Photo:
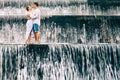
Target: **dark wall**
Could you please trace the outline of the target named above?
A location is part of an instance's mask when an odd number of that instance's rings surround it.
[[[105,4],[103,5],[108,4],[116,4],[120,5],[120,0],[88,0],[89,5],[90,4],[94,4],[92,3],[96,4],[94,3],[101,4]]]

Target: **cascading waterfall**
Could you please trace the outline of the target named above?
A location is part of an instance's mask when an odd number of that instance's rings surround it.
[[[56,0],[58,1],[52,0],[41,1],[35,0],[38,1],[40,4],[41,14],[47,17],[41,20],[41,26],[40,30],[41,34],[41,43],[101,43],[106,42],[113,43],[120,42],[120,38],[119,34],[120,30],[119,25],[119,13],[120,9],[119,5],[107,5],[103,6],[99,5],[89,5],[87,1],[83,0],[66,0],[68,1],[60,0]],[[0,1],[1,6],[0,7],[0,13],[1,11],[0,18],[0,23],[1,21],[0,28],[0,43],[5,44],[5,43],[8,44],[14,43],[15,44],[23,44],[25,41],[25,24],[27,20],[25,18],[26,11],[25,8],[28,4],[32,4],[33,1],[29,0],[22,0],[24,1],[16,0],[12,0],[10,1],[6,0],[4,1]],[[63,20],[64,17],[64,22]],[[19,39],[18,37],[19,34]]]
[[[40,8],[43,15],[51,16],[54,15],[119,15],[120,13],[120,9],[119,5],[103,5],[105,6],[97,5],[88,5],[88,3],[84,0],[56,0],[58,1],[54,0],[44,0],[40,1],[38,0],[39,4],[40,4]],[[0,17],[1,15],[4,16],[2,15],[6,16],[13,15],[11,16],[21,15],[25,15],[25,11],[26,13],[25,8],[26,6],[33,3],[33,1],[29,0],[14,0],[10,1],[0,1],[0,9],[1,7],[0,11],[1,11]]]
[[[119,67],[120,65],[120,55],[119,53],[120,49],[120,45],[113,44],[113,45],[106,44],[90,45],[77,45],[71,44],[67,45],[63,44],[59,45],[55,44],[54,45],[50,44],[52,45],[37,45],[39,46],[31,45],[28,46],[24,45],[5,45],[7,46],[2,45],[2,49],[1,50],[3,59],[2,57],[2,80],[47,80],[119,80],[120,76],[119,77],[120,71]]]
[[[120,40],[120,16],[119,18],[120,10],[120,6],[119,1],[104,0],[50,0],[33,0],[35,1],[30,0],[0,0],[0,80],[119,80],[120,78]],[[27,20],[25,16],[26,14],[25,6],[33,4],[34,1],[39,2],[40,6],[41,14],[45,17],[41,19],[40,34],[40,43],[42,44],[36,45],[25,45],[25,25]],[[34,40],[34,38],[31,39]]]
[[[53,16],[51,17],[42,19],[41,22],[40,32],[41,40],[40,42],[43,43],[105,43],[105,42],[109,43],[113,43],[120,42],[120,35],[119,37],[120,32],[120,28],[119,26],[120,24],[119,19],[120,21],[119,17],[115,16],[100,16],[97,18],[96,18],[93,16]],[[25,42],[25,27],[26,19],[17,17],[15,18],[9,18],[5,17],[7,18],[0,18],[1,22],[2,22],[1,26],[0,31],[1,36],[0,43],[5,44],[3,43],[10,44],[24,44]],[[63,22],[63,18],[65,19]],[[19,39],[18,37],[19,34]],[[107,18],[109,19],[106,19]]]

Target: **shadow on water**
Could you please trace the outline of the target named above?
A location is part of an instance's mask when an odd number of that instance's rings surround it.
[[[26,66],[29,66],[30,69],[30,67],[29,63],[31,63],[31,58],[32,60],[32,64],[35,66],[33,67],[38,67],[36,66],[37,62],[37,57],[35,56],[39,56],[39,60],[42,62],[43,62],[44,65],[44,60],[48,57],[49,51],[49,46],[47,45],[28,45],[25,49],[27,48],[27,53],[26,51],[27,55],[27,57],[28,63],[27,61],[28,65]],[[43,71],[41,67],[37,68],[37,70],[38,80],[43,80]],[[31,73],[30,71],[29,75]],[[30,57],[31,56],[33,57]]]
[[[49,51],[49,46],[47,45],[33,45],[35,44],[31,45],[33,44],[29,45],[24,49],[27,49],[27,53],[29,53],[26,55],[33,55],[33,58],[37,58],[36,57],[36,56],[40,56],[40,59],[41,61],[45,59],[43,58],[47,58]],[[35,60],[37,59],[33,59]],[[36,62],[37,61],[35,61],[35,62]]]

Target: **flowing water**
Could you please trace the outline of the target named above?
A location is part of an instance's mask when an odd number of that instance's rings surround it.
[[[109,5],[89,5],[87,1],[83,0],[56,0],[58,1],[52,0],[47,0],[43,1],[38,1],[40,5],[41,15],[46,17],[41,20],[41,25],[40,29],[41,35],[41,43],[102,43],[104,42],[115,43],[120,41],[120,29],[119,25],[120,23],[119,16],[120,10],[120,6],[118,5],[113,4]],[[27,0],[12,0],[10,1],[6,0],[4,1],[0,1],[0,23],[1,21],[0,28],[0,43],[7,44],[13,44],[11,43],[17,44],[21,44],[25,43],[25,32],[26,16],[25,18],[26,12],[25,7],[33,3],[33,1]],[[18,37],[19,34],[19,39]]]
[[[90,45],[84,45],[64,44],[56,45],[50,44],[48,45],[37,45],[39,46],[33,45],[28,45],[30,46],[22,45],[2,45],[2,64],[2,80],[119,80],[120,78],[119,73],[120,75],[120,68],[119,70],[120,62],[120,53],[119,55],[120,49],[120,45],[110,45],[106,44]]]
[[[115,43],[120,41],[120,26],[119,28],[120,22],[120,18],[117,16],[100,16],[96,18],[97,17],[91,16],[67,16],[61,15],[63,16],[54,16],[42,19],[41,21],[40,32],[41,39],[40,40],[41,43],[105,43],[103,42]],[[15,18],[9,17],[11,18],[5,17],[7,18],[0,18],[1,22],[2,22],[0,32],[1,36],[0,43],[11,44],[24,44],[25,42],[25,29],[26,31],[25,25],[27,20],[23,18],[17,17],[13,17]],[[18,37],[19,35],[19,39]]]
[[[42,44],[36,45],[24,45],[25,41],[26,22],[27,20],[25,16],[26,12],[25,7],[28,5],[34,4],[32,0],[0,0],[0,80],[119,80],[120,78],[120,21],[120,5],[118,0],[113,2],[109,0],[104,0],[104,3],[99,0],[33,0],[39,2],[40,6],[41,14],[45,17],[41,19],[40,34],[40,43]],[[32,38],[33,42],[34,40],[33,36]]]

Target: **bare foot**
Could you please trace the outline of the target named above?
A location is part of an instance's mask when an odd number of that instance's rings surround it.
[[[35,42],[35,44],[39,44],[39,42]]]
[[[31,44],[28,42],[26,42],[26,44]]]
[[[30,44],[30,40],[28,40],[30,39],[26,40],[26,44]]]

